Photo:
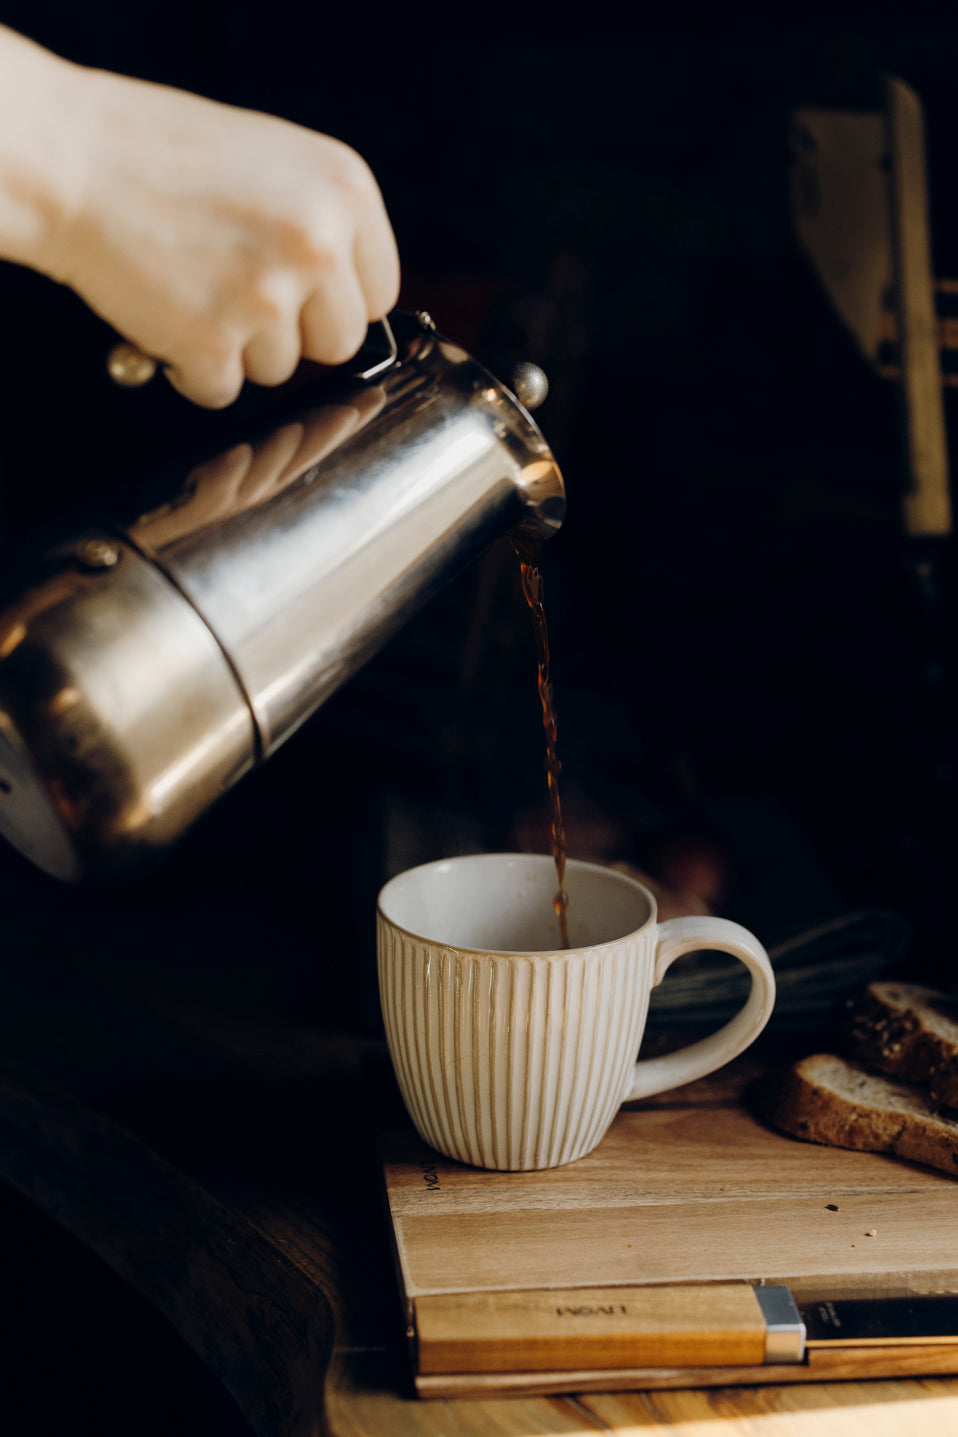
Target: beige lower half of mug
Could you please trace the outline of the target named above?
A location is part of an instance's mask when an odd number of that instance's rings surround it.
[[[468,1164],[503,1170],[539,1169],[568,1163],[590,1152],[604,1135],[628,1090],[648,1008],[652,955],[642,933],[586,953],[487,955],[429,946],[393,928],[379,916],[379,990],[389,1050],[406,1107],[422,1139],[445,1155]]]

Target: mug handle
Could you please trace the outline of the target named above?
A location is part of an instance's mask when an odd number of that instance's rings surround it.
[[[657,986],[672,963],[683,954],[702,949],[721,950],[738,958],[750,972],[752,981],[748,998],[738,1013],[713,1034],[664,1057],[639,1060],[634,1067],[631,1085],[622,1101],[630,1101],[678,1087],[708,1074],[732,1060],[757,1038],[771,1015],[775,998],[775,979],[766,950],[750,932],[739,924],[721,918],[696,916],[670,919],[657,925],[653,986]]]

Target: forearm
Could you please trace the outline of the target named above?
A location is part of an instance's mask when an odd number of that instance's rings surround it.
[[[164,364],[172,384],[197,402],[217,407],[233,401],[244,379],[274,385],[289,379],[301,357],[329,364],[343,363],[359,349],[369,321],[382,317],[396,301],[400,277],[395,242],[379,189],[365,162],[346,145],[281,119],[226,106],[180,91],[70,64],[0,26],[0,256],[32,267],[73,288],[113,328]]]
[[[0,25],[0,257],[50,273],[56,270],[56,256],[79,204],[85,177],[84,133],[87,119],[80,97],[83,71]]]

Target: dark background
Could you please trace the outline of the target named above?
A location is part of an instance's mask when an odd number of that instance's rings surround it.
[[[37,7],[12,0],[2,19],[69,57],[277,113],[353,143],[377,172],[404,258],[404,306],[429,308],[440,328],[494,368],[531,357],[547,368],[553,393],[537,417],[566,474],[570,516],[544,557],[571,853],[627,858],[666,880],[691,852],[713,859],[721,879],[716,906],[772,943],[817,920],[870,904],[902,910],[916,928],[910,970],[952,984],[948,909],[953,900],[954,725],[947,683],[933,706],[923,684],[924,645],[900,525],[901,454],[894,387],[868,372],[792,240],[788,207],[788,114],[797,104],[877,109],[883,71],[908,80],[926,103],[936,273],[958,276],[958,17],[949,5],[582,7],[327,7],[290,1]],[[541,827],[543,775],[531,636],[509,555],[493,554],[458,582],[152,872],[108,890],[66,890],[4,852],[0,888],[11,928],[62,936],[107,913],[100,940],[195,958],[239,950],[271,1003],[362,1031],[375,1031],[371,913],[379,882],[401,863],[525,841]],[[222,419],[194,410],[158,381],[140,394],[115,391],[103,374],[111,333],[72,296],[36,275],[0,266],[0,477],[8,536],[215,433]],[[101,1394],[87,1430],[119,1430],[120,1415]],[[56,1240],[17,1209],[8,1230],[34,1233],[38,1255]],[[75,1380],[104,1385],[93,1351],[82,1349]],[[130,1318],[127,1360],[157,1339]],[[73,1302],[98,1281],[78,1252]],[[49,1310],[22,1284],[42,1334]],[[159,1413],[154,1431],[188,1430]],[[951,664],[951,618],[938,657]]]
[[[273,5],[96,5],[73,11],[12,6],[5,18],[67,55],[280,114],[347,139],[373,164],[393,218],[405,267],[404,305],[429,308],[441,328],[499,371],[515,358],[534,358],[548,370],[553,392],[538,418],[566,473],[570,518],[545,557],[571,852],[628,858],[667,879],[676,848],[717,854],[722,909],[755,925],[768,942],[829,913],[871,902],[909,910],[926,963],[936,966],[942,895],[950,902],[951,718],[932,726],[919,673],[923,655],[899,525],[900,459],[895,388],[868,372],[793,242],[788,209],[788,114],[796,104],[877,107],[883,71],[910,81],[927,105],[937,273],[958,274],[953,172],[958,121],[953,82],[958,23],[946,7],[728,8],[720,18],[701,7],[557,15],[533,8],[492,25],[462,6],[318,11],[283,0]],[[262,772],[244,783],[159,870],[111,897],[120,908],[174,898],[195,913],[230,907],[236,892],[300,948],[309,990],[317,906],[332,892],[350,953],[369,943],[368,909],[383,873],[402,859],[521,841],[542,801],[542,765],[529,631],[511,566],[499,556],[465,576]],[[27,270],[0,268],[3,501],[9,534],[204,441],[263,401],[250,392],[227,417],[199,412],[158,382],[139,394],[115,391],[102,368],[112,335],[75,297]],[[16,890],[30,906],[74,911],[89,903],[12,862]],[[342,974],[344,1019],[366,1021],[359,963]]]

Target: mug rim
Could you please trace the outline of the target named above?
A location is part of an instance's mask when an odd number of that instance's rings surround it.
[[[415,865],[392,876],[379,890],[376,907],[377,915],[393,930],[418,943],[477,957],[502,958],[522,957],[544,959],[565,959],[572,956],[596,953],[619,945],[657,923],[658,911],[655,895],[646,885],[610,865],[572,858],[567,859],[566,869],[589,870],[609,875],[642,894],[648,905],[648,916],[642,924],[618,936],[601,942],[544,949],[522,949],[484,948],[444,942],[414,931],[397,922],[384,911],[383,900],[389,889],[400,880],[422,872],[486,860],[518,860],[554,866],[552,854],[511,852],[486,852],[453,856]]]

